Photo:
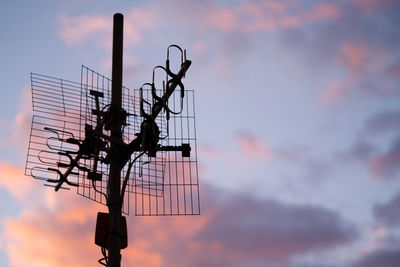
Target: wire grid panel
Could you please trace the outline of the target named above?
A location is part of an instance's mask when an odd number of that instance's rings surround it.
[[[92,111],[97,109],[95,98],[91,93],[92,90],[103,94],[103,97],[99,97],[99,108],[102,113],[110,107],[111,99],[111,92],[112,80],[84,66],[82,66],[81,73],[81,93],[82,95],[80,125],[84,128],[85,124],[91,125],[95,129],[97,121],[97,116]],[[95,181],[88,178],[88,172],[83,172],[78,178],[78,194],[93,200],[99,203],[106,205],[107,188],[109,177],[109,164],[104,164],[99,161],[97,164],[96,172],[101,173],[102,181]],[[126,126],[123,127],[123,141],[126,143],[134,138],[133,128],[131,126],[133,123],[132,119],[129,115],[126,120]],[[132,109],[130,106],[131,102],[129,100],[131,90],[124,87],[122,89],[122,107],[126,110]],[[95,162],[92,158],[88,159],[83,159],[83,164],[93,171]],[[129,214],[129,195],[127,195],[122,207],[125,214]],[[126,166],[121,173],[121,184],[126,174],[127,168]],[[100,160],[106,157],[106,151],[100,151],[99,156]],[[105,135],[110,136],[110,131],[106,130],[103,127],[102,132]],[[79,139],[83,140],[86,136],[83,130]]]
[[[200,214],[199,186],[198,175],[195,116],[194,95],[193,90],[185,90],[185,96],[182,101],[179,91],[175,91],[170,98],[168,102],[169,109],[175,112],[183,111],[177,115],[170,113],[170,118],[167,122],[166,114],[163,110],[157,118],[156,122],[160,129],[160,145],[165,147],[168,146],[180,146],[183,144],[189,144],[191,148],[190,157],[183,157],[181,151],[157,151],[157,157],[144,157],[134,165],[134,170],[131,175],[129,192],[133,193],[135,197],[135,214],[140,216],[143,215],[151,216],[164,215],[196,215]],[[140,91],[135,89],[134,96],[134,102],[135,114],[139,114]],[[153,102],[150,90],[143,90],[143,99],[149,103]],[[135,120],[135,130],[138,131],[143,118],[136,115]],[[151,106],[144,105],[145,111],[149,112]]]
[[[60,176],[59,172],[65,172],[67,165],[71,163],[71,158],[76,154],[79,149],[78,145],[66,142],[66,140],[80,137],[80,101],[81,97],[80,90],[80,84],[65,80],[37,74],[31,72],[31,79],[32,101],[34,114],[32,121],[25,171],[25,175],[29,175],[36,179],[42,180],[48,182],[44,185],[55,186],[54,181],[59,180]],[[78,180],[78,172],[72,171],[68,178],[69,182],[76,184]],[[61,189],[68,189],[66,186]]]
[[[32,100],[34,113],[31,130],[25,173],[35,178],[49,182],[58,180],[61,173],[65,173],[74,156],[78,153],[79,145],[66,141],[72,138],[81,142],[85,139],[85,124],[96,127],[97,117],[92,111],[96,109],[95,98],[89,91],[95,91],[103,93],[103,97],[99,98],[99,108],[103,111],[107,109],[111,99],[111,80],[82,65],[81,84],[57,78],[31,73]],[[129,197],[132,192],[135,196],[135,215],[192,215],[200,213],[199,189],[198,179],[195,122],[194,95],[193,91],[185,91],[186,95],[182,103],[179,93],[173,93],[168,102],[170,110],[178,111],[182,109],[182,113],[172,116],[167,122],[165,112],[161,112],[155,121],[160,129],[160,146],[179,146],[183,144],[189,144],[191,148],[190,157],[182,157],[182,152],[172,151],[158,151],[155,157],[149,157],[145,154],[141,156],[141,152],[134,152],[131,158],[138,158],[129,174],[128,184],[123,207],[123,213],[129,214]],[[109,166],[99,161],[95,172],[101,173],[101,181],[95,181],[87,178],[89,172],[74,168],[67,178],[70,183],[77,185],[77,193],[102,204],[106,204],[106,200]],[[134,134],[140,132],[140,126],[143,120],[140,114],[140,104],[139,90],[131,91],[124,87],[122,98],[124,108],[129,114],[123,132],[123,142],[128,143],[135,138]],[[93,170],[94,159],[82,157],[78,162],[79,167]],[[150,90],[144,90],[144,99],[151,105],[145,105],[146,112],[150,113],[152,99]],[[121,184],[127,173],[127,165],[121,172]],[[105,152],[101,151],[98,158],[105,158]],[[109,132],[103,129],[103,134],[109,135]],[[70,189],[65,183],[62,189]],[[56,184],[45,184],[52,186]]]

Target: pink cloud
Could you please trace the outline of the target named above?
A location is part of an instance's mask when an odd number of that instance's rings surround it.
[[[392,143],[389,149],[385,152],[377,155],[369,159],[369,166],[371,170],[371,177],[375,179],[396,179],[400,178],[400,138],[396,138]]]
[[[336,81],[327,86],[327,87],[322,93],[321,98],[324,103],[332,103],[337,101],[341,99],[345,96],[349,94],[356,81],[358,80],[363,73],[367,71],[367,67],[371,59],[366,56],[370,52],[365,45],[361,44],[347,43],[343,43],[340,48],[336,60],[346,68],[347,73],[344,79],[340,81]]]
[[[398,151],[393,151],[393,152],[383,155],[375,157],[374,158],[370,160],[369,164],[372,171],[372,178],[379,179],[383,179],[395,177],[400,178],[400,169],[398,168],[397,167],[400,162],[400,152]]]
[[[83,15],[74,17],[63,14],[59,18],[59,22],[61,26],[59,34],[60,38],[68,45],[76,45],[86,41],[89,39],[93,39],[98,44],[104,47],[111,48],[112,32],[112,18],[108,16],[94,15]],[[154,9],[148,9],[144,10],[135,8],[125,13],[124,20],[124,41],[126,45],[131,45],[140,42],[142,38],[142,32],[154,26],[157,20],[157,17]]]
[[[340,53],[340,61],[342,62],[350,68],[350,72],[355,73],[357,73],[363,70],[364,65],[367,58],[366,56],[366,52],[367,48],[363,45],[361,44],[345,43],[341,46]]]
[[[62,27],[60,34],[61,39],[65,41],[67,45],[75,45],[82,42],[86,39],[96,34],[103,34],[111,32],[112,26],[112,19],[108,18],[98,15],[85,15],[77,17],[70,17],[64,14],[62,14],[59,18],[60,23]]]
[[[351,89],[352,83],[354,78],[350,76],[342,81],[334,82],[329,85],[323,92],[321,96],[323,103],[332,103],[337,101],[341,99],[348,94]]]
[[[252,2],[248,1],[239,6],[229,7],[220,7],[209,5],[207,14],[206,24],[223,32],[240,31],[248,33],[260,32],[264,31],[275,30],[282,28],[289,28],[300,27],[306,24],[327,19],[338,19],[341,11],[332,4],[322,4],[315,6],[310,10],[304,10],[298,5],[291,1],[286,2],[268,1]]]
[[[357,0],[356,3],[361,10],[365,12],[370,12],[378,8],[385,7],[392,5],[396,3],[396,0]]]
[[[28,87],[23,90],[19,100],[18,111],[14,118],[12,125],[6,124],[2,127],[6,128],[7,130],[11,130],[9,135],[7,137],[0,139],[0,146],[4,149],[8,149],[13,151],[11,152],[20,152],[25,154],[30,130],[30,126],[32,118],[32,113],[31,109],[32,105],[31,98],[31,91]]]
[[[325,3],[317,5],[311,12],[310,15],[310,20],[314,20],[333,19],[339,19],[340,17],[340,12],[338,8],[332,4]]]
[[[218,149],[212,146],[204,144],[199,144],[198,147],[198,153],[203,155],[207,157],[214,158],[223,159],[227,158],[228,155],[225,152]]]
[[[199,41],[195,41],[192,45],[193,48],[195,52],[200,53],[204,53],[206,49],[206,47],[203,41],[197,40]]]
[[[239,147],[244,156],[248,158],[248,159],[263,160],[267,160],[272,158],[273,154],[268,144],[268,143],[263,140],[248,133],[241,133],[238,137]]]
[[[33,178],[24,175],[24,170],[18,167],[5,162],[0,162],[0,187],[4,188],[11,194],[15,197],[20,200],[24,200],[30,197],[30,193],[32,193],[36,186]]]

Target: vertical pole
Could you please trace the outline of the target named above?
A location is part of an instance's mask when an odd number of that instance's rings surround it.
[[[112,141],[111,144],[111,153],[113,153],[111,157],[107,192],[108,196],[109,223],[108,244],[108,267],[120,267],[121,261],[121,256],[120,252],[121,248],[121,228],[122,206],[120,195],[121,194],[120,190],[121,172],[122,167],[119,158],[114,155],[119,152],[118,151],[119,144]],[[113,19],[113,41],[112,64],[112,79],[111,112],[112,112],[111,117],[113,118],[111,126],[111,140],[115,140],[122,141],[120,112],[122,104],[122,69],[123,39],[123,15],[119,13],[115,13]]]

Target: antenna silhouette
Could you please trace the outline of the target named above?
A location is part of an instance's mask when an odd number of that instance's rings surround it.
[[[120,250],[128,246],[126,219],[122,214],[129,214],[130,195],[134,196],[135,215],[200,215],[199,186],[197,164],[196,132],[193,91],[185,89],[182,81],[191,64],[186,58],[186,51],[175,45],[170,45],[167,49],[167,57],[165,66],[156,66],[153,70],[152,82],[144,83],[139,89],[131,90],[122,86],[123,28],[123,15],[118,13],[114,15],[112,66],[112,80],[82,65],[80,83],[65,80],[39,74],[31,73],[32,102],[34,111],[26,164],[25,174],[44,181],[46,186],[52,187],[56,190],[76,188],[78,194],[108,206],[108,213],[98,213],[95,234],[95,243],[101,247],[103,258],[98,261],[101,265],[112,267],[120,266],[121,260]],[[171,71],[170,53],[174,49],[179,55],[179,72]],[[156,75],[159,71],[165,75],[161,89],[157,83]]]

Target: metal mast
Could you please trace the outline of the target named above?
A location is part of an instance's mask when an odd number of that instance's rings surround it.
[[[112,75],[112,80],[111,119],[111,151],[112,155],[110,163],[109,178],[107,189],[108,201],[107,205],[109,212],[108,255],[109,267],[119,267],[121,260],[120,250],[121,240],[121,224],[122,208],[120,187],[121,181],[121,171],[123,167],[121,163],[120,159],[117,155],[119,149],[122,143],[122,134],[121,129],[122,125],[121,116],[122,92],[123,38],[123,15],[119,13],[116,13],[113,18],[113,30]]]

